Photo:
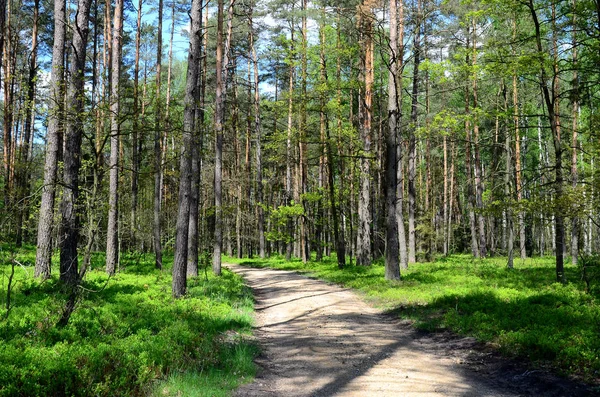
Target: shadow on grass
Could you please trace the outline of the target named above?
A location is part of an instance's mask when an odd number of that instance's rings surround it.
[[[490,291],[484,292],[472,292],[465,294],[449,294],[435,299],[427,305],[400,305],[390,309],[388,313],[416,320],[417,327],[431,331],[446,328],[463,335],[473,335],[480,340],[495,342],[504,353],[527,358],[534,361],[549,361],[565,372],[578,373],[589,379],[595,378],[600,371],[600,362],[597,357],[600,352],[600,311],[585,296],[571,293],[568,288],[559,287],[556,291],[535,293],[526,297],[515,297],[509,300],[501,294]]]

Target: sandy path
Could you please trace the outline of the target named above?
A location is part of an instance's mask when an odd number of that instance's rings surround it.
[[[293,272],[265,269],[256,269],[233,265],[225,266],[242,275],[253,290],[256,298],[256,333],[264,352],[257,362],[261,369],[254,383],[244,386],[237,391],[237,396],[477,396],[564,395],[552,387],[526,387],[520,391],[524,379],[509,379],[515,371],[487,371],[465,364],[464,355],[454,353],[465,347],[442,343],[412,329],[409,325],[384,314],[365,303],[352,291],[299,275]],[[568,395],[583,395],[570,388]]]

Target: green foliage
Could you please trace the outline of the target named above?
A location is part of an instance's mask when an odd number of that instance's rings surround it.
[[[302,272],[358,290],[369,300],[388,311],[415,322],[417,327],[429,330],[449,329],[460,334],[474,336],[483,341],[490,342],[506,354],[526,357],[538,363],[549,363],[565,373],[579,375],[589,380],[597,379],[600,369],[600,342],[598,335],[600,320],[600,303],[597,295],[586,293],[584,283],[580,282],[580,273],[575,266],[566,265],[566,276],[572,282],[566,285],[554,283],[555,277],[554,258],[540,258],[516,261],[514,269],[506,269],[506,258],[477,260],[465,255],[440,258],[437,262],[415,264],[402,274],[402,281],[384,281],[384,264],[378,263],[371,267],[348,267],[342,271],[338,269],[334,258],[325,258],[324,262],[303,264],[299,261],[285,262],[284,258],[241,260],[242,264],[252,266],[266,266]]]
[[[577,266],[580,273],[581,279],[585,285],[586,291],[592,293],[600,294],[600,255],[596,254],[590,255],[583,255],[578,259]]]
[[[271,231],[266,234],[266,238],[270,241],[280,241],[289,242],[293,241],[293,237],[288,231],[286,226],[288,222],[304,215],[304,210],[303,206],[292,201],[290,205],[282,205],[272,210],[270,214],[274,227]]]
[[[68,325],[63,328],[55,327],[67,297],[62,292],[56,276],[42,283],[31,278],[34,252],[29,248],[18,253],[17,258],[22,265],[17,270],[18,282],[13,291],[13,307],[7,321],[0,322],[0,396],[77,395],[117,396],[146,395],[157,387],[163,395],[179,392],[180,383],[173,383],[173,379],[186,379],[186,385],[209,390],[221,389],[222,395],[254,375],[252,360],[256,350],[246,336],[251,330],[253,300],[241,278],[227,271],[220,277],[190,279],[187,298],[178,300],[171,299],[169,269],[162,273],[155,270],[151,255],[122,255],[120,273],[110,279],[101,271],[91,270],[84,283],[84,293]],[[6,275],[10,270],[6,254],[2,253],[0,272]],[[4,308],[7,279],[3,275],[0,302]],[[96,254],[92,263],[103,262],[103,255]],[[216,391],[204,395],[219,395]]]

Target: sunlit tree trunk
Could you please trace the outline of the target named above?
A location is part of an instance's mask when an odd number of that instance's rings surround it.
[[[520,144],[521,146],[519,111],[517,75],[514,69],[512,82],[513,88],[513,115],[515,135],[515,178],[517,203],[521,202],[523,194],[522,177],[521,153]],[[526,259],[526,251],[525,214],[521,211],[517,213],[519,228],[519,233],[520,255],[521,259]],[[517,33],[516,28],[516,20],[513,19],[513,39],[515,42]],[[513,56],[516,57],[516,53],[513,48]]]
[[[38,226],[35,276],[45,279],[50,278],[52,248],[52,229],[54,218],[54,208],[56,188],[56,182],[60,144],[59,136],[62,135],[64,103],[64,69],[66,22],[66,6],[65,1],[57,0],[54,3],[54,34],[52,60],[52,67],[50,81],[50,98],[46,141],[47,141],[41,202]]]
[[[361,79],[364,84],[362,95],[359,99],[360,116],[359,127],[363,148],[360,163],[360,182],[358,212],[357,259],[357,264],[363,266],[369,266],[371,262],[371,225],[372,221],[371,206],[371,161],[370,157],[371,153],[373,98],[374,68],[373,16],[372,1],[367,0],[360,6],[359,15],[361,34],[361,48],[363,52],[361,56]]]
[[[106,270],[109,275],[114,274],[118,265],[119,246],[118,241],[119,226],[118,223],[118,196],[119,178],[118,174],[119,154],[120,92],[120,74],[121,68],[122,46],[123,14],[123,0],[116,0],[115,5],[113,27],[113,39],[111,63],[111,103],[110,107],[111,113],[110,156],[109,206],[107,236],[106,266]]]
[[[225,43],[223,40],[223,0],[218,0],[217,33],[216,65],[215,124],[214,128],[216,141],[215,148],[215,177],[214,181],[215,201],[215,224],[213,258],[213,272],[217,275],[221,275],[221,255],[223,236],[222,192],[223,168],[222,170],[223,154],[223,128],[225,113],[225,106],[227,71],[225,67],[228,65],[229,46],[231,42],[232,32],[233,9],[235,4],[235,0],[230,0],[228,15],[227,37]]]

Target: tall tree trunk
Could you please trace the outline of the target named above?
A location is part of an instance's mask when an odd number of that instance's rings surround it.
[[[421,58],[421,26],[422,0],[417,0],[417,11],[413,41],[413,73],[411,107],[411,122],[409,130],[408,155],[409,153],[408,164],[408,190],[409,208],[408,213],[409,217],[408,224],[408,263],[416,263],[416,235],[415,224],[416,202],[416,186],[415,182],[416,174],[416,158],[417,154],[416,143],[416,130],[418,127],[418,103],[419,81],[419,70]]]
[[[43,184],[37,236],[37,245],[35,271],[35,276],[45,279],[50,278],[52,249],[52,228],[54,221],[54,209],[60,140],[58,136],[62,136],[64,103],[64,69],[66,22],[66,5],[64,0],[55,0],[54,5],[54,33],[52,63],[50,83],[50,98],[47,133],[46,138],[46,153]]]
[[[192,9],[190,14],[191,22],[190,47],[188,57],[188,68],[186,78],[184,119],[180,166],[180,177],[174,261],[172,273],[172,293],[175,298],[185,295],[187,286],[186,278],[188,257],[188,243],[191,199],[192,160],[193,154],[196,110],[199,97],[199,87],[198,83],[201,52],[202,24],[202,0],[193,0]]]
[[[199,69],[197,80],[197,94],[195,114],[195,124],[192,151],[192,159],[191,194],[188,236],[188,253],[186,273],[187,277],[194,277],[198,276],[200,245],[200,211],[201,197],[202,169],[202,153],[204,141],[205,126],[204,122],[205,112],[206,58],[206,45],[207,41],[206,30],[207,11],[204,10],[204,0],[200,0],[200,13],[201,27],[200,36],[201,36],[198,65]],[[173,24],[175,24],[175,12],[173,7],[172,12]]]
[[[443,223],[443,246],[442,251],[444,256],[447,256],[449,252],[448,239],[448,231],[447,229],[449,221],[448,216],[448,146],[447,142],[448,138],[446,133],[444,133],[443,138]]]
[[[230,0],[228,15],[227,38],[223,44],[223,0],[218,0],[217,31],[216,66],[216,91],[215,98],[216,102],[215,111],[215,136],[216,140],[215,149],[215,177],[214,181],[215,201],[215,224],[214,239],[213,262],[213,272],[217,275],[221,276],[221,255],[223,235],[222,202],[222,186],[223,172],[222,168],[223,148],[223,128],[225,113],[225,105],[227,73],[229,50],[232,34],[233,9],[235,4],[235,0]]]
[[[4,204],[5,208],[12,208],[12,203],[11,196],[13,181],[13,147],[17,137],[13,135],[13,127],[15,112],[14,94],[15,76],[17,72],[16,67],[16,54],[18,43],[13,42],[15,41],[12,24],[12,5],[10,0],[0,11],[5,19],[3,30],[0,33],[5,38],[3,52],[0,52],[0,57],[4,71],[3,92],[3,155],[4,177]]]
[[[136,28],[135,51],[134,75],[133,98],[133,104],[132,149],[132,169],[131,190],[132,194],[131,199],[131,216],[130,223],[131,245],[132,249],[137,249],[136,245],[137,241],[137,216],[138,198],[139,184],[140,154],[138,149],[139,141],[139,113],[140,109],[139,94],[140,53],[141,43],[141,24],[143,0],[139,0],[137,7],[137,17]]]
[[[119,126],[120,108],[120,78],[122,51],[123,9],[123,0],[116,0],[115,4],[113,26],[113,38],[111,64],[111,102],[110,109],[111,119],[109,179],[109,207],[107,233],[106,262],[106,272],[110,275],[114,274],[118,265],[119,248],[118,239],[119,228],[118,221],[118,199],[119,177],[118,173],[119,155],[119,134],[120,130]]]
[[[477,63],[477,26],[474,16],[472,19],[472,32],[473,36],[472,41],[472,89],[474,116],[473,118],[474,152],[475,157],[474,165],[475,199],[476,206],[479,212],[477,216],[478,224],[479,240],[478,244],[479,250],[479,256],[483,258],[487,255],[485,228],[485,218],[481,212],[483,208],[483,174],[480,151],[479,137],[478,102],[478,86]]]
[[[520,143],[521,145],[519,111],[518,96],[518,87],[516,70],[513,70],[513,113],[515,136],[515,166],[516,170],[515,175],[515,179],[517,198],[517,202],[520,203],[522,199],[523,188],[522,183],[522,175],[521,154]],[[526,258],[526,250],[525,215],[521,210],[518,214],[520,252],[520,256],[522,260]],[[516,17],[512,20],[513,26],[513,41],[516,41],[517,36]],[[516,56],[516,52],[513,47],[513,56]]]
[[[304,209],[304,214],[300,218],[300,252],[303,263],[307,263],[310,258],[310,254],[308,244],[307,206],[302,197],[307,191],[307,156],[306,131],[307,125],[306,100],[300,100],[299,151],[299,164],[300,202]],[[302,38],[301,45],[302,49],[301,64],[301,90],[303,98],[307,98],[307,70],[308,66],[307,53],[308,47],[307,34],[308,28],[307,19],[307,0],[302,0]]]
[[[478,258],[480,254],[478,243],[475,209],[476,205],[475,191],[473,180],[472,153],[471,114],[470,102],[471,98],[470,88],[467,83],[465,86],[465,113],[467,117],[465,122],[466,140],[465,163],[467,182],[467,194],[469,218],[469,225],[471,237],[471,251],[473,256]],[[467,34],[466,53],[467,52],[465,64],[470,66],[470,57],[469,53],[470,49],[470,44],[471,36],[469,31]]]
[[[326,128],[327,140],[327,157],[328,170],[330,203],[334,230],[334,235],[338,268],[343,269],[346,264],[346,251],[345,232],[343,222],[339,222],[338,207],[341,213],[342,203],[341,197],[337,206],[336,205],[335,187],[334,183],[335,179],[335,171],[331,139],[330,133],[328,128]],[[338,104],[337,109],[337,118],[338,152],[341,155],[342,115],[341,102],[342,98],[341,81],[341,57],[338,56],[336,63],[336,99]],[[340,11],[338,7],[336,29],[336,50],[339,55],[341,49],[341,34]],[[344,175],[344,171],[343,157],[338,157],[339,167],[338,167],[340,175]],[[344,187],[343,183],[345,178],[340,178],[340,187],[342,191]]]
[[[399,75],[398,48],[398,23],[397,0],[390,0],[389,4],[390,24],[390,61],[388,77],[388,124],[389,128],[386,137],[386,232],[385,259],[385,275],[386,279],[395,280],[400,279],[398,225],[396,220],[397,192],[397,180],[398,162],[397,158],[398,146],[398,130],[399,108],[397,88],[398,86],[397,80],[401,78]]]
[[[508,127],[505,123],[505,154],[506,158],[505,173],[505,184],[504,191],[506,200],[510,200],[512,196],[511,189],[511,175],[513,175],[511,151],[511,136],[508,130]],[[507,262],[507,267],[511,269],[514,267],[514,232],[511,208],[505,209],[507,237],[506,245],[508,258]],[[508,101],[505,84],[503,83],[504,111],[508,111]]]
[[[70,71],[71,78],[67,94],[67,107],[68,117],[66,123],[63,182],[64,182],[61,210],[62,217],[60,231],[60,280],[67,285],[73,286],[78,283],[78,257],[77,253],[79,234],[78,200],[79,196],[79,172],[81,164],[81,147],[84,125],[84,85],[87,37],[89,30],[89,17],[91,0],[79,0],[72,44],[73,51],[71,60]]]
[[[30,174],[29,170],[30,158],[31,155],[30,148],[34,131],[34,125],[35,113],[34,108],[35,104],[37,67],[38,37],[38,29],[40,0],[34,0],[32,39],[29,63],[29,71],[27,83],[27,96],[25,106],[25,119],[23,135],[23,141],[20,147],[17,174],[17,198],[18,212],[16,245],[20,247],[23,241],[24,225],[28,211],[29,181]]]
[[[252,8],[251,10],[249,23],[250,25],[250,44],[252,55],[254,74],[254,124],[256,136],[256,203],[258,207],[258,212],[259,254],[260,258],[265,258],[266,254],[266,245],[264,225],[263,188],[262,148],[262,137],[260,111],[260,101],[258,59],[255,46],[252,17]]]
[[[371,152],[373,99],[374,65],[373,20],[374,18],[371,1],[367,0],[360,7],[360,26],[362,38],[361,43],[362,55],[361,76],[364,83],[363,94],[359,100],[360,106],[360,135],[363,145],[362,155],[360,161],[360,185],[358,211],[359,223],[357,241],[357,264],[361,266],[371,266],[371,245],[372,241],[371,232],[371,225],[372,221],[370,192],[371,188]]]
[[[320,145],[318,184],[318,190],[320,195],[324,195],[325,181],[325,171],[327,155],[326,129],[328,128],[327,121],[326,106],[327,94],[327,71],[325,51],[326,51],[325,34],[325,7],[321,7],[321,20],[319,26],[319,43],[320,47],[319,72],[319,82],[321,85],[319,92],[319,140]],[[316,256],[316,262],[322,261],[326,237],[324,234],[324,219],[323,196],[321,196],[317,203],[317,218],[315,224]]]
[[[397,131],[396,136],[397,142],[396,167],[397,171],[396,178],[396,220],[398,233],[399,255],[399,263],[401,269],[408,269],[408,252],[403,210],[404,204],[404,192],[403,185],[404,181],[403,164],[404,158],[402,140],[401,122],[402,116],[402,107],[403,82],[402,75],[404,66],[403,62],[404,52],[404,2],[400,0],[397,3],[397,31],[398,53],[396,57],[397,66],[396,91],[398,107],[398,112],[396,124]]]
[[[572,104],[572,139],[571,148],[572,152],[571,163],[571,180],[573,189],[577,189],[578,181],[577,150],[578,144],[578,129],[579,107],[579,99],[578,64],[578,56],[577,47],[578,43],[575,30],[572,31],[572,48],[573,78],[572,83],[573,87]],[[578,216],[572,216],[571,244],[571,263],[576,265],[578,261],[579,249],[579,243],[580,221]],[[576,25],[576,14],[575,9],[577,4],[576,0],[572,0],[573,15],[572,20],[572,26]]]
[[[154,185],[153,208],[153,242],[155,257],[155,267],[162,270],[162,249],[161,234],[162,228],[161,217],[162,207],[162,191],[163,171],[161,143],[161,114],[162,110],[161,99],[162,39],[163,0],[159,0],[158,7],[157,42],[156,65],[155,117],[154,130]]]
[[[560,133],[560,120],[556,113],[558,97],[558,88],[556,83],[558,79],[557,61],[555,53],[553,77],[554,83],[551,91],[548,85],[548,72],[545,65],[544,50],[542,43],[542,37],[541,28],[533,0],[529,0],[528,7],[530,11],[534,25],[535,31],[535,37],[539,60],[540,76],[539,83],[541,87],[546,108],[549,123],[552,131],[555,156],[555,200],[561,200],[564,188],[564,181],[562,167],[562,145]],[[557,281],[562,283],[566,282],[564,271],[564,216],[558,210],[554,216],[555,223],[554,234],[554,239],[556,255],[556,271]],[[553,2],[553,23],[555,19],[555,5]],[[554,40],[554,46],[556,49],[556,41]],[[554,22],[552,27],[555,28]]]
[[[287,130],[286,153],[286,178],[285,182],[286,196],[286,205],[291,205],[292,197],[292,139],[293,117],[293,101],[295,68],[294,53],[294,21],[292,16],[291,26],[290,53],[289,78],[288,99],[288,115]],[[293,233],[293,224],[290,218],[287,223],[287,227],[288,239],[286,247],[286,260],[290,260],[292,255],[293,243],[292,239]]]

